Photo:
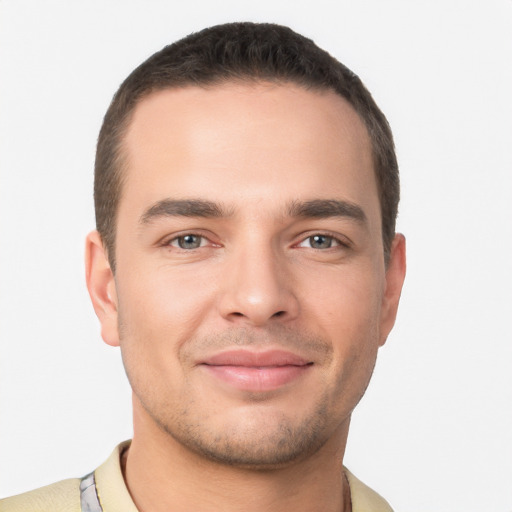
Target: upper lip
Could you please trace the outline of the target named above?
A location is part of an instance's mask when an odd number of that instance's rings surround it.
[[[228,350],[213,355],[203,360],[202,364],[214,366],[231,366],[254,367],[300,366],[305,366],[311,362],[291,352],[281,350],[253,351],[237,349],[239,350]]]

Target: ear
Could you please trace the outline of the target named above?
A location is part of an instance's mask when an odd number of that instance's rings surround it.
[[[386,270],[385,283],[385,287],[381,309],[380,330],[380,337],[379,344],[382,346],[385,342],[395,322],[399,302],[406,271],[406,246],[405,237],[401,234],[396,234],[391,245],[390,256]]]
[[[96,314],[101,324],[101,334],[103,339],[108,345],[115,346],[119,346],[118,318],[118,308],[116,288],[114,276],[109,263],[107,253],[100,236],[97,231],[93,231],[86,237],[85,263],[86,267],[86,282],[90,297]]]

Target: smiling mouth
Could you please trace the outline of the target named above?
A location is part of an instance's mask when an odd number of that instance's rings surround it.
[[[210,375],[224,383],[243,391],[259,392],[272,391],[298,380],[313,366],[313,362],[308,361],[292,353],[277,350],[262,352],[252,352],[241,350],[220,353],[209,358],[201,364]]]

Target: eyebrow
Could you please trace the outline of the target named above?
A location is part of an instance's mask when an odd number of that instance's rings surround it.
[[[161,217],[194,217],[209,218],[228,217],[232,213],[218,204],[210,201],[190,199],[184,200],[164,199],[154,204],[143,213],[140,219],[141,223],[145,224],[149,223],[155,219]]]
[[[353,203],[344,200],[326,199],[317,199],[304,202],[293,201],[290,205],[287,213],[292,217],[316,218],[318,219],[334,217],[341,217],[353,219],[359,222],[364,223],[367,219],[366,215],[361,207]]]
[[[207,200],[189,199],[179,200],[167,198],[156,202],[143,213],[139,221],[143,224],[147,224],[160,217],[188,217],[211,218],[224,218],[232,215],[234,210],[226,208],[220,204]],[[364,223],[367,219],[363,209],[357,205],[348,201],[332,199],[317,199],[308,201],[292,201],[287,208],[287,215],[291,217],[314,218],[320,219],[334,217],[340,217],[352,219]]]

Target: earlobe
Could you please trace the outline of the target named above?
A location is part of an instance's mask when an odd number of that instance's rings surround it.
[[[114,276],[109,263],[106,251],[104,247],[100,236],[97,231],[93,231],[86,238],[85,260],[86,270],[86,282],[90,297],[96,314],[101,324],[101,334],[104,341],[108,344],[114,346],[119,346],[119,339],[117,309],[117,297]]]
[[[406,246],[405,237],[401,234],[396,234],[392,243],[388,265],[386,270],[385,285],[381,312],[380,331],[380,336],[379,345],[384,344],[395,322],[398,306],[406,272]]]

